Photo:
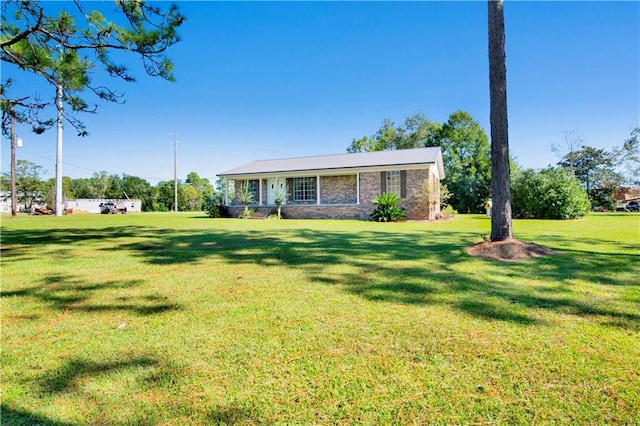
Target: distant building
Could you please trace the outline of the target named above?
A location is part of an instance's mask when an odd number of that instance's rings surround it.
[[[64,202],[64,209],[71,209],[75,212],[79,211],[91,213],[101,213],[102,207],[105,203],[112,203],[120,209],[126,208],[127,213],[137,213],[141,212],[141,199],[71,199]]]
[[[0,191],[0,213],[6,213],[11,214],[11,209],[12,205],[11,200],[11,195],[10,191]],[[26,208],[24,204],[17,204],[17,212],[25,212]],[[43,205],[42,203],[37,203],[33,206],[39,207]]]
[[[126,209],[126,213],[137,213],[141,212],[141,205],[142,203],[140,199],[108,199],[72,199],[66,200],[63,204],[64,210],[73,210],[73,212],[101,213],[102,207],[105,203],[113,203],[119,209]],[[11,214],[11,200],[9,191],[2,191],[0,194],[0,213]],[[18,204],[18,212],[25,212],[25,206],[22,204]],[[44,203],[38,203],[33,207],[43,207]]]
[[[627,204],[632,201],[636,201],[640,200],[640,188],[634,187],[621,187],[615,192],[614,196],[616,200],[616,209],[622,209],[626,208]]]

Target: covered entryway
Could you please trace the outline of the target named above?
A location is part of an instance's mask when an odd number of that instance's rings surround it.
[[[268,178],[267,181],[267,205],[274,205],[276,196],[279,190],[284,194],[286,194],[286,179],[276,178]],[[286,201],[282,204],[286,204]]]

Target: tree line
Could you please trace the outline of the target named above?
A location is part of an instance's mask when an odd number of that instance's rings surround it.
[[[565,133],[565,146],[550,146],[560,159],[556,164],[540,170],[521,168],[516,159],[510,158],[511,188],[513,192],[513,217],[542,217],[545,203],[543,199],[548,199],[550,206],[568,202],[573,206],[546,213],[549,218],[559,216],[567,218],[582,216],[592,208],[611,210],[615,207],[614,193],[623,185],[640,186],[640,128],[634,128],[623,143],[609,151],[589,146],[574,132]],[[444,182],[449,194],[448,204],[461,213],[482,213],[485,204],[491,197],[491,146],[487,135],[481,126],[468,112],[460,110],[451,113],[446,122],[433,121],[421,113],[408,116],[401,124],[397,125],[388,118],[383,120],[379,129],[373,134],[355,138],[347,149],[348,152],[364,152],[441,146],[446,178]],[[548,192],[559,194],[559,199],[552,197],[541,198],[540,191],[522,192],[532,188],[547,188]],[[532,208],[537,202],[538,208]]]
[[[173,211],[175,201],[173,180],[161,181],[154,186],[144,179],[139,177],[125,174],[121,175],[111,174],[104,171],[94,174],[88,178],[71,178],[65,175],[62,180],[64,199],[140,199],[142,203],[142,211],[150,212],[155,211]],[[53,206],[55,195],[55,179],[41,179],[46,172],[43,167],[27,160],[18,160],[16,166],[16,186],[18,202],[26,211],[30,211],[33,207],[44,204]],[[215,186],[206,178],[201,177],[195,172],[190,172],[184,181],[178,180],[178,211],[202,211],[205,204],[222,203],[224,198],[223,191],[223,183],[220,179]],[[6,194],[9,190],[9,173],[4,173],[0,178],[0,189]]]

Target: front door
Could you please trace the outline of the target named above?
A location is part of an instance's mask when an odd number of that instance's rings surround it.
[[[285,195],[285,189],[286,179],[273,178],[269,178],[267,181],[267,204],[271,205],[275,205],[275,199],[279,188],[279,190]],[[287,203],[285,201],[283,204]]]

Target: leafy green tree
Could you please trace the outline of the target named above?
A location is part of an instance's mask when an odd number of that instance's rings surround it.
[[[69,191],[73,194],[75,198],[82,199],[86,199],[95,198],[92,193],[90,188],[89,179],[85,178],[78,178],[76,179],[71,179],[69,186]],[[63,180],[63,189],[64,187],[64,178]]]
[[[106,198],[111,188],[111,177],[106,171],[102,171],[93,174],[88,183],[92,196],[91,198]]]
[[[396,149],[406,149],[433,146],[436,136],[442,127],[442,123],[432,121],[422,114],[418,113],[411,116],[406,117],[403,126],[399,128],[400,139],[396,142]]]
[[[605,150],[583,145],[578,149],[564,155],[562,160],[558,164],[573,174],[582,184],[589,197],[590,201],[593,206],[599,206],[611,209],[615,202],[614,195],[615,191],[623,181],[623,177],[615,171],[615,163],[614,154]]]
[[[464,111],[454,111],[446,121],[435,134],[430,143],[441,148],[446,176],[446,184],[451,194],[449,202],[456,210],[462,213],[480,212],[491,193],[491,170],[490,147],[487,135],[477,121]]]
[[[61,7],[56,3],[56,11],[45,10],[48,6],[46,2],[36,1],[9,0],[2,3],[2,29],[0,33],[0,58],[4,63],[14,65],[21,70],[39,75],[48,83],[56,88],[62,84],[63,98],[75,111],[94,112],[97,106],[86,101],[83,94],[90,93],[103,100],[114,102],[120,101],[120,96],[115,92],[93,81],[90,75],[97,66],[102,66],[109,75],[130,82],[135,80],[125,63],[116,63],[111,54],[119,52],[132,52],[141,58],[147,74],[173,81],[173,65],[166,55],[167,49],[180,40],[176,30],[184,21],[184,16],[179,13],[177,6],[171,5],[164,12],[159,6],[140,1],[130,1],[118,0],[114,2],[115,13],[124,19],[108,20],[100,10],[86,10],[86,4],[78,1],[70,2]],[[86,134],[86,130],[80,121],[68,114],[64,118],[82,134]],[[55,100],[45,101],[48,105],[55,106]],[[124,56],[117,54],[117,58],[124,61]]]
[[[117,174],[109,174],[108,177],[108,188],[105,197],[107,198],[116,199],[125,198],[123,191],[123,179]]]
[[[184,210],[191,211],[196,211],[201,210],[203,203],[203,198],[201,194],[197,190],[194,185],[189,183],[182,184],[182,188],[184,195],[186,207]]]
[[[139,177],[125,174],[121,176],[114,174],[108,176],[108,189],[106,192],[106,198],[111,198],[122,199],[126,198],[133,199],[140,199],[142,211],[152,211],[153,207],[153,201],[155,194],[149,182]],[[107,175],[104,171],[101,177]]]
[[[45,192],[45,201],[48,206],[53,206],[55,202],[55,178],[51,178],[42,184]],[[62,188],[65,201],[69,199],[78,198],[73,190],[73,181],[69,176],[64,176],[62,180]]]
[[[441,127],[441,123],[433,122],[424,115],[419,113],[406,118],[403,125],[397,126],[388,118],[384,119],[381,126],[375,134],[371,136],[364,136],[359,139],[354,139],[351,144],[347,149],[349,153],[380,151],[388,150],[416,148],[428,146],[433,146],[432,140],[435,133]]]
[[[160,181],[156,186],[157,193],[156,198],[156,211],[173,211],[174,209],[175,198],[174,193],[174,183],[172,179],[171,181]],[[183,184],[178,181],[178,210],[187,210],[187,205],[184,193]]]
[[[25,210],[30,211],[36,205],[45,201],[46,191],[45,185],[41,178],[46,171],[43,167],[32,162],[20,159],[16,163],[16,188],[17,202],[24,206]],[[2,187],[5,191],[8,187],[10,177],[8,173],[3,173],[2,177]]]
[[[490,197],[491,172],[490,147],[487,136],[480,124],[464,111],[454,111],[446,123],[433,122],[421,113],[407,117],[402,125],[396,127],[391,120],[385,119],[380,128],[374,135],[353,140],[347,151],[352,153],[437,146],[442,148],[444,166],[447,177],[447,183],[451,196],[449,202],[462,213],[481,211],[486,199]]]
[[[201,210],[203,207],[203,203],[206,198],[212,196],[215,191],[212,185],[208,179],[200,177],[196,172],[190,172],[187,176],[185,183],[185,195],[190,211]]]
[[[573,219],[582,217],[590,211],[590,205],[588,196],[578,179],[565,169],[557,168],[548,168],[538,172],[532,169],[527,169],[515,174],[514,173],[511,190],[512,198],[513,216],[517,218],[532,219]]]
[[[154,196],[154,192],[149,182],[142,178],[125,174],[122,178],[122,191],[125,196],[131,199],[141,199],[141,207],[142,211],[151,211]]]

